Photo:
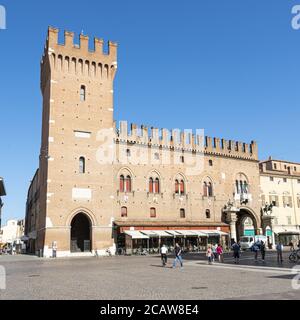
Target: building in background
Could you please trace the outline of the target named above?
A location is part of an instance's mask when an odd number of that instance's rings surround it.
[[[1,197],[6,196],[6,192],[4,182],[4,180],[1,176],[0,179],[0,229],[1,231],[2,215],[2,209],[3,205],[4,205]]]
[[[37,170],[32,180],[28,191],[27,198],[26,206],[25,223],[25,230],[27,249],[28,253],[32,254],[36,254],[36,244],[37,232],[36,228],[37,218],[39,214],[39,192],[40,188],[39,183],[39,170]]]
[[[262,208],[263,217],[262,218],[265,225],[265,229],[268,235],[275,241],[281,240],[287,246],[292,240],[294,243],[298,242],[300,235],[300,163],[296,163],[279,160],[275,160],[270,157],[269,159],[260,163],[260,177]]]
[[[8,220],[6,225],[2,226],[1,230],[0,241],[4,244],[9,244],[13,245],[14,244],[16,245],[21,244],[23,236],[24,236],[24,229],[25,221],[24,219],[22,220]]]

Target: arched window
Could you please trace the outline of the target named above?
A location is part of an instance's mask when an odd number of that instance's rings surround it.
[[[86,88],[83,84],[80,88],[80,101],[85,101],[86,99]]]
[[[240,181],[236,180],[236,193],[239,194],[240,194],[240,187],[239,182]]]
[[[235,189],[236,193],[241,195],[242,194],[248,194],[249,192],[249,187],[248,180],[245,174],[241,173],[239,173],[236,177],[235,185]]]
[[[183,195],[185,194],[185,185],[183,180],[181,180],[180,183],[180,194]]]
[[[206,197],[213,197],[213,184],[211,180],[207,177],[205,181],[203,183],[203,196]]]
[[[149,193],[153,193],[153,178],[149,178]]]
[[[85,172],[85,159],[84,157],[80,157],[79,160],[79,172],[80,174],[84,174]]]
[[[203,196],[206,197],[208,196],[208,187],[206,182],[204,182],[203,185]]]
[[[213,187],[211,182],[209,182],[208,185],[208,195],[209,197],[213,197]]]
[[[180,218],[185,218],[185,209],[181,208],[183,209],[180,209]]]
[[[209,219],[211,218],[210,209],[206,209],[206,218]]]
[[[124,184],[125,180],[125,179],[123,175],[121,175],[120,178],[120,192],[124,192],[125,188],[125,182]]]
[[[122,207],[121,210],[121,217],[127,217],[127,207]]]
[[[178,194],[179,194],[179,182],[176,178],[175,183],[175,193]]]
[[[150,218],[156,218],[156,208],[150,208]]]
[[[156,178],[154,182],[154,193],[158,194],[160,191],[160,187],[159,178]]]
[[[126,178],[126,190],[124,191],[128,192],[131,192],[132,191],[131,188],[131,177],[128,175]]]
[[[248,185],[247,181],[244,181],[243,188],[243,193],[247,194],[248,192]]]

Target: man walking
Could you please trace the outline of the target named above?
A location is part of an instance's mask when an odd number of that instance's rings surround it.
[[[177,261],[179,261],[181,268],[183,267],[182,256],[181,258],[182,250],[178,243],[176,243],[175,248],[175,258],[173,264],[173,268],[176,268]]]
[[[254,250],[255,256],[254,258],[255,260],[256,263],[258,259],[258,253],[260,249],[260,242],[258,241],[256,242],[255,242],[251,249],[252,249],[253,252]]]
[[[240,252],[240,247],[238,243],[234,242],[232,246],[233,254],[234,258],[234,262],[235,264],[239,264]]]
[[[262,261],[265,262],[265,258],[266,248],[264,241],[261,241],[260,245],[260,249],[262,258]]]
[[[164,243],[163,246],[161,248],[161,259],[164,267],[167,263],[167,254],[168,250],[166,246],[165,245]]]
[[[278,241],[280,242],[276,245],[277,257],[277,261],[278,263],[282,263],[283,261],[282,253],[283,251],[283,245],[281,241]]]

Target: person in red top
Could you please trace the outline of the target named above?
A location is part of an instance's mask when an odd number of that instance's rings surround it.
[[[220,244],[218,244],[217,251],[216,249],[217,253],[219,262],[222,263],[224,262],[223,249],[222,245]]]

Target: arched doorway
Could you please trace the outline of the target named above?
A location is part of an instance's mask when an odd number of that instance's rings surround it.
[[[237,241],[239,241],[242,236],[249,236],[256,235],[258,230],[257,223],[255,216],[249,211],[245,209],[241,209],[237,214],[236,230],[237,236]]]
[[[89,252],[92,250],[91,245],[91,222],[87,215],[83,213],[79,213],[72,219],[71,226],[71,252]]]

